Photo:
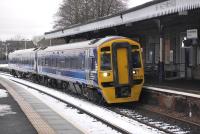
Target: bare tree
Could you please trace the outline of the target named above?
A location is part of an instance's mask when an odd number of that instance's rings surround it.
[[[92,19],[96,19],[100,17],[106,16],[117,13],[127,8],[126,5],[128,0],[63,0],[63,3],[61,4],[59,9],[55,16],[56,18],[54,26],[54,29],[59,29],[72,25],[82,23],[84,23]]]

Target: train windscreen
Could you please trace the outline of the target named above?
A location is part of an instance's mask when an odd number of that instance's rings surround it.
[[[101,56],[101,70],[103,71],[107,70],[111,70],[111,57],[110,53],[102,53]]]
[[[133,68],[140,68],[141,66],[140,54],[139,51],[134,51],[133,53],[132,51],[132,56]]]

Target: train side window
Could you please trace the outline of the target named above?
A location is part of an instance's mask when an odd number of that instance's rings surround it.
[[[72,57],[70,59],[70,67],[71,69],[75,69],[75,63],[74,65],[75,59],[76,58]]]
[[[57,58],[55,57],[53,57],[53,67],[57,67]]]
[[[61,62],[61,68],[64,68],[65,66],[65,59],[63,57],[60,62]]]
[[[107,70],[111,70],[111,54],[109,53],[102,53],[101,56],[101,70],[104,70],[102,71]]]

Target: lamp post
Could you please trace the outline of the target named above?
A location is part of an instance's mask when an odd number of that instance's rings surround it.
[[[5,43],[7,42],[3,43],[3,44],[5,47],[5,52],[6,62],[8,59],[8,45],[11,43]]]
[[[8,46],[11,44],[9,43],[5,43],[6,49],[6,62],[8,59]]]

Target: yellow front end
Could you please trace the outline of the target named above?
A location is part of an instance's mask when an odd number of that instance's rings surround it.
[[[103,96],[107,103],[116,103],[131,102],[138,101],[140,96],[141,91],[144,81],[144,73],[142,61],[141,50],[139,43],[136,42],[126,38],[120,38],[118,39],[110,40],[110,41],[103,44],[98,48],[98,80],[99,88],[101,89],[102,93]],[[131,67],[130,64],[130,60],[131,62]],[[114,46],[115,44],[115,48],[114,50]],[[131,46],[131,51],[130,49]],[[136,60],[133,59],[135,58]],[[137,59],[137,64],[136,62]],[[131,74],[130,72],[131,69]]]

